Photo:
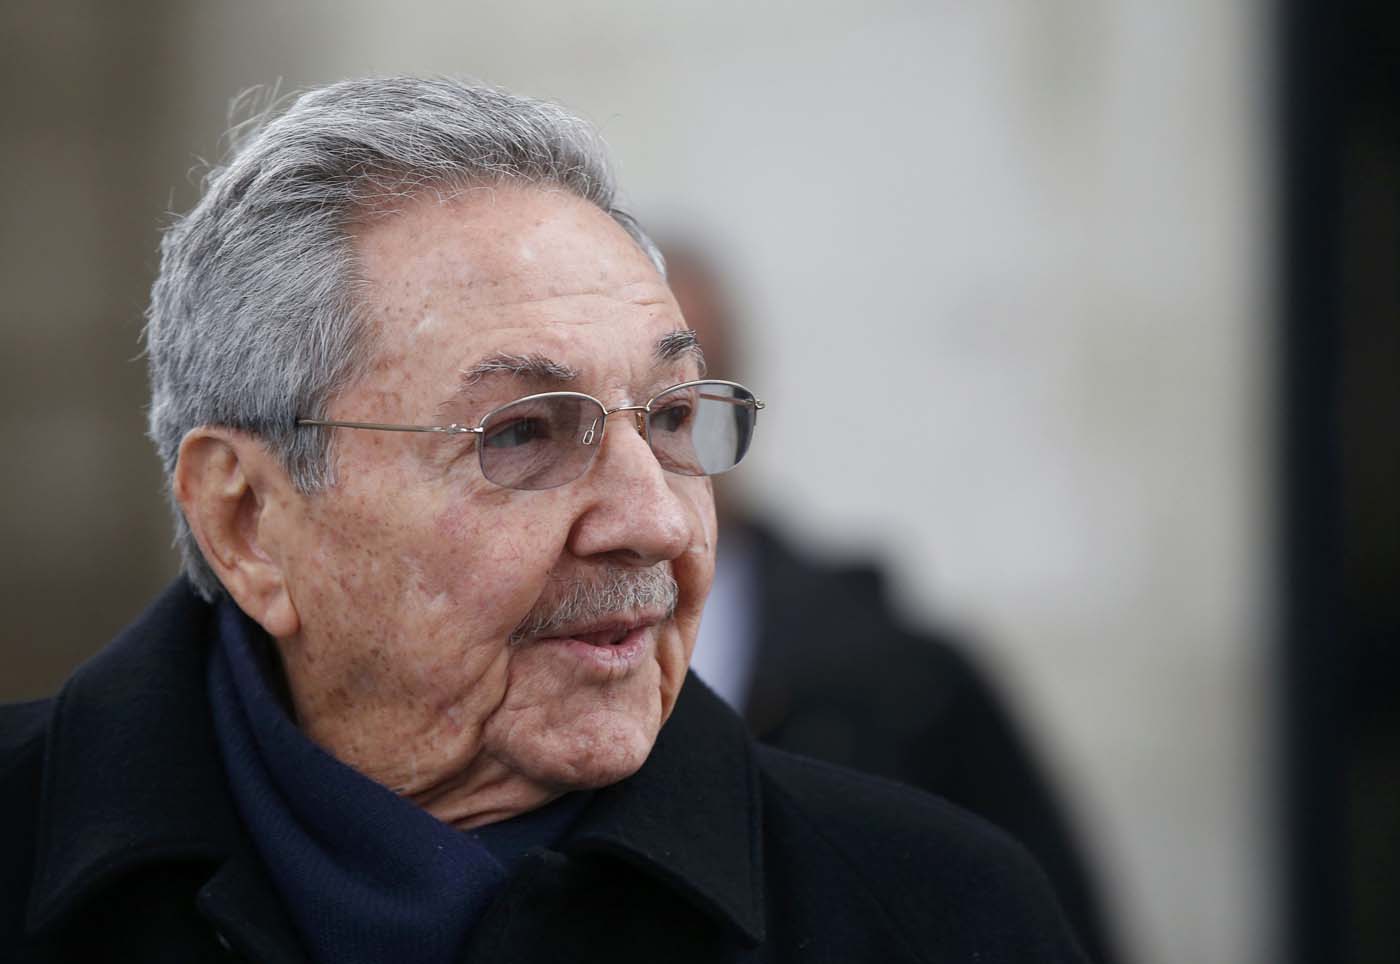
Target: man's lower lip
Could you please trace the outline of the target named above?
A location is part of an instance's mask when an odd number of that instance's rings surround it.
[[[650,627],[644,626],[629,631],[619,642],[608,644],[597,644],[573,637],[547,637],[537,640],[538,644],[563,649],[575,658],[610,672],[625,671],[640,663],[648,648]]]

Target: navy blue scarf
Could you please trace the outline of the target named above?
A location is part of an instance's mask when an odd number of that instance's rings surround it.
[[[300,732],[274,693],[260,659],[272,644],[263,631],[226,598],[219,606],[217,639],[209,663],[208,686],[214,725],[237,807],[313,958],[328,962],[411,960],[428,964],[454,961],[472,927],[504,881],[511,864],[529,848],[557,843],[587,801],[587,794],[573,793],[540,810],[464,834],[329,755]]]

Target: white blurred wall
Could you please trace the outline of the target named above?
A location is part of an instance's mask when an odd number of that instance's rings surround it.
[[[354,2],[291,5],[259,2],[184,7],[185,123],[208,138],[189,147],[211,156],[227,99],[241,87],[281,79],[285,89],[370,72],[459,72],[566,103],[598,123],[613,147],[634,210],[672,226],[690,220],[723,245],[752,321],[753,384],[770,402],[746,484],[819,547],[880,547],[899,565],[907,606],[972,626],[1001,669],[1076,808],[1102,867],[1107,896],[1138,961],[1234,964],[1272,960],[1265,715],[1271,698],[1266,651],[1271,340],[1267,301],[1264,65],[1268,32],[1260,4],[1145,0],[787,3],[523,0],[509,3]]]

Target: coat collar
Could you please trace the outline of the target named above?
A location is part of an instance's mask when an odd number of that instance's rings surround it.
[[[75,673],[57,696],[49,730],[34,881],[29,908],[29,926],[38,930],[66,913],[88,892],[138,864],[170,860],[218,860],[227,855],[239,835],[239,823],[222,777],[202,684],[207,652],[203,644],[211,611],[181,582],[166,590],[139,619]]]
[[[599,791],[563,848],[567,851],[608,853],[665,881],[732,928],[740,939],[753,946],[765,939],[760,797],[752,743],[741,720],[695,675],[691,674],[645,765],[632,777]]]
[[[56,699],[46,752],[41,821],[28,917],[32,931],[52,925],[94,891],[140,865],[168,861],[206,861],[222,869],[203,890],[200,906],[218,918],[217,895],[253,890],[229,875],[257,876],[260,868],[229,793],[206,702],[205,679],[213,610],[182,579],[166,590],[137,621],[75,673]],[[697,678],[691,676],[645,765],[633,777],[598,792],[563,846],[565,851],[606,853],[662,880],[751,943],[762,940],[764,927],[759,798],[752,746],[741,722]],[[269,934],[285,930],[284,915],[264,906]]]

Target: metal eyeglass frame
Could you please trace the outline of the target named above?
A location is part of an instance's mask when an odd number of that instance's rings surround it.
[[[603,411],[602,420],[605,429],[607,417],[620,412],[637,412],[637,429],[651,448],[647,418],[651,413],[651,405],[659,398],[679,389],[703,385],[723,385],[742,390],[750,398],[742,399],[701,394],[701,398],[707,398],[751,406],[755,412],[765,409],[767,404],[745,386],[736,382],[717,379],[697,379],[670,386],[652,396],[645,405],[620,406],[610,409],[599,399],[585,393],[565,391],[540,393],[524,396],[490,410],[473,426],[456,423],[445,425],[419,425],[298,418],[295,423],[298,427],[308,426],[388,431],[431,433],[449,435],[485,435],[485,422],[501,411],[520,403],[555,397],[581,398],[593,402]],[[592,437],[586,437],[582,444],[592,445]]]

